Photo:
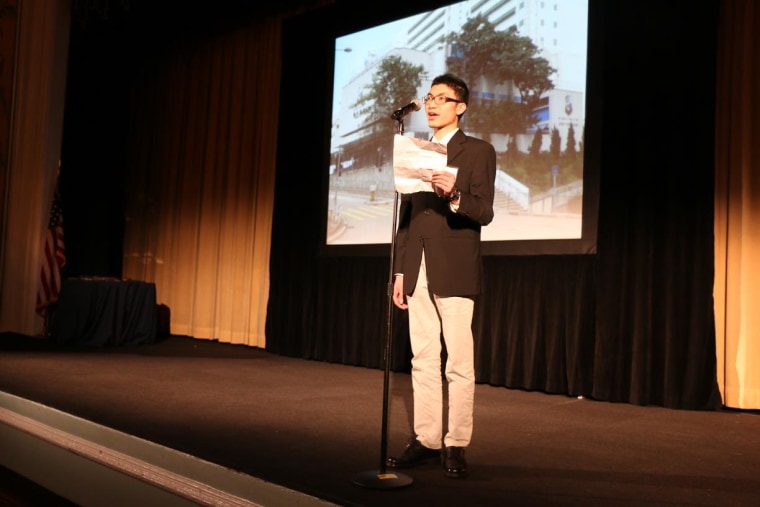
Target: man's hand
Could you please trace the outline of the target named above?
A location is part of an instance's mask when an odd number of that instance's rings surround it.
[[[442,170],[434,170],[431,179],[431,181],[438,195],[445,197],[450,197],[455,186],[456,176],[450,172]]]
[[[403,291],[403,281],[404,283],[403,275],[396,275],[394,280],[393,293],[393,301],[396,306],[400,309],[405,310],[408,308]]]

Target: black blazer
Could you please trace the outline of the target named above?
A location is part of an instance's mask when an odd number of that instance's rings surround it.
[[[480,293],[482,284],[481,227],[490,223],[494,216],[493,208],[496,165],[495,148],[490,144],[480,139],[468,136],[459,129],[447,144],[447,165],[458,168],[456,186],[461,192],[458,213],[450,211],[448,200],[439,197],[433,192],[420,192],[401,195],[394,255],[394,273],[402,273],[404,277],[404,294],[411,294],[415,287],[424,248],[430,290],[438,296],[473,296]]]

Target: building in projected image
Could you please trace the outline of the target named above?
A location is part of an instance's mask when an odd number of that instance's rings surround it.
[[[452,49],[445,41],[445,35],[459,31],[469,18],[482,14],[501,32],[515,26],[519,35],[529,37],[540,50],[539,54],[557,71],[550,76],[555,87],[544,94],[533,114],[537,120],[535,127],[518,136],[518,149],[527,151],[536,128],[543,130],[548,140],[550,130],[556,128],[563,140],[567,138],[569,126],[573,126],[576,142],[580,143],[585,121],[585,104],[588,0],[470,0],[446,6],[360,33],[345,36],[338,41],[339,47],[350,47],[361,56],[361,47],[369,49],[362,55],[364,59],[348,69],[336,70],[335,86],[339,95],[333,111],[332,152],[339,156],[342,147],[366,135],[367,126],[362,124],[363,117],[351,107],[365,88],[370,83],[380,61],[389,56],[400,56],[405,61],[424,67],[423,80],[418,96],[426,94],[433,77],[446,71],[446,58],[452,55]],[[486,82],[470,83],[472,99],[520,101],[519,93],[509,84],[492,85]],[[405,119],[406,134],[424,138],[430,134],[424,114],[412,115]],[[506,134],[492,133],[489,139],[500,152],[506,149]],[[335,157],[335,163],[351,164],[353,160]],[[390,40],[392,45],[385,48],[377,45]],[[542,148],[547,151],[549,143],[544,141]]]
[[[327,244],[383,243],[387,237],[387,224],[373,224],[359,213],[379,213],[378,206],[394,196],[392,127],[397,123],[389,117],[393,109],[404,106],[415,97],[393,97],[399,102],[379,112],[370,92],[374,79],[395,77],[388,70],[390,61],[401,62],[396,68],[421,67],[421,80],[415,96],[421,97],[428,93],[433,78],[448,71],[460,72],[447,66],[473,61],[450,40],[450,35],[464,35],[463,26],[475,17],[485,18],[497,33],[506,35],[500,41],[520,47],[526,37],[535,53],[511,67],[506,65],[496,71],[530,69],[548,65],[550,73],[526,70],[527,81],[518,82],[499,71],[488,77],[471,78],[462,73],[470,88],[470,112],[464,116],[463,129],[470,134],[490,141],[497,150],[496,217],[483,236],[485,242],[496,241],[581,238],[584,166],[583,156],[563,165],[547,153],[559,143],[560,150],[567,151],[572,138],[575,153],[581,152],[585,126],[588,13],[588,0],[467,0],[337,38],[330,153]],[[402,124],[405,135],[427,140],[431,134],[424,111],[408,114]],[[539,151],[540,156],[514,163],[512,148],[524,153]],[[525,54],[514,49],[503,51],[507,59]],[[361,204],[373,205],[373,211],[353,209]],[[485,50],[484,55],[494,55],[497,51]],[[552,216],[551,222],[535,222]],[[368,232],[379,226],[381,233]],[[530,104],[527,111],[519,105]],[[534,121],[526,121],[526,112]]]

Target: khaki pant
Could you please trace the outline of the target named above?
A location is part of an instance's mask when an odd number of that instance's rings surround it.
[[[475,380],[474,363],[474,345],[472,327],[474,300],[466,297],[439,297],[429,293],[424,254],[419,275],[413,295],[407,297],[409,316],[410,342],[412,351],[412,378],[414,405],[414,429],[417,439],[425,446],[434,449],[440,448],[443,439],[443,445],[467,447],[472,436]],[[443,387],[441,365],[441,330],[443,335],[447,353],[445,376],[448,386],[448,410],[447,433],[443,437]]]

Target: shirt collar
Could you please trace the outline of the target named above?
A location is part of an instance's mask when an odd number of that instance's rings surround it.
[[[435,142],[440,144],[447,145],[450,140],[453,136],[459,129],[460,128],[456,128],[447,134],[441,139],[440,140],[436,140],[434,136],[432,138],[432,142]]]

